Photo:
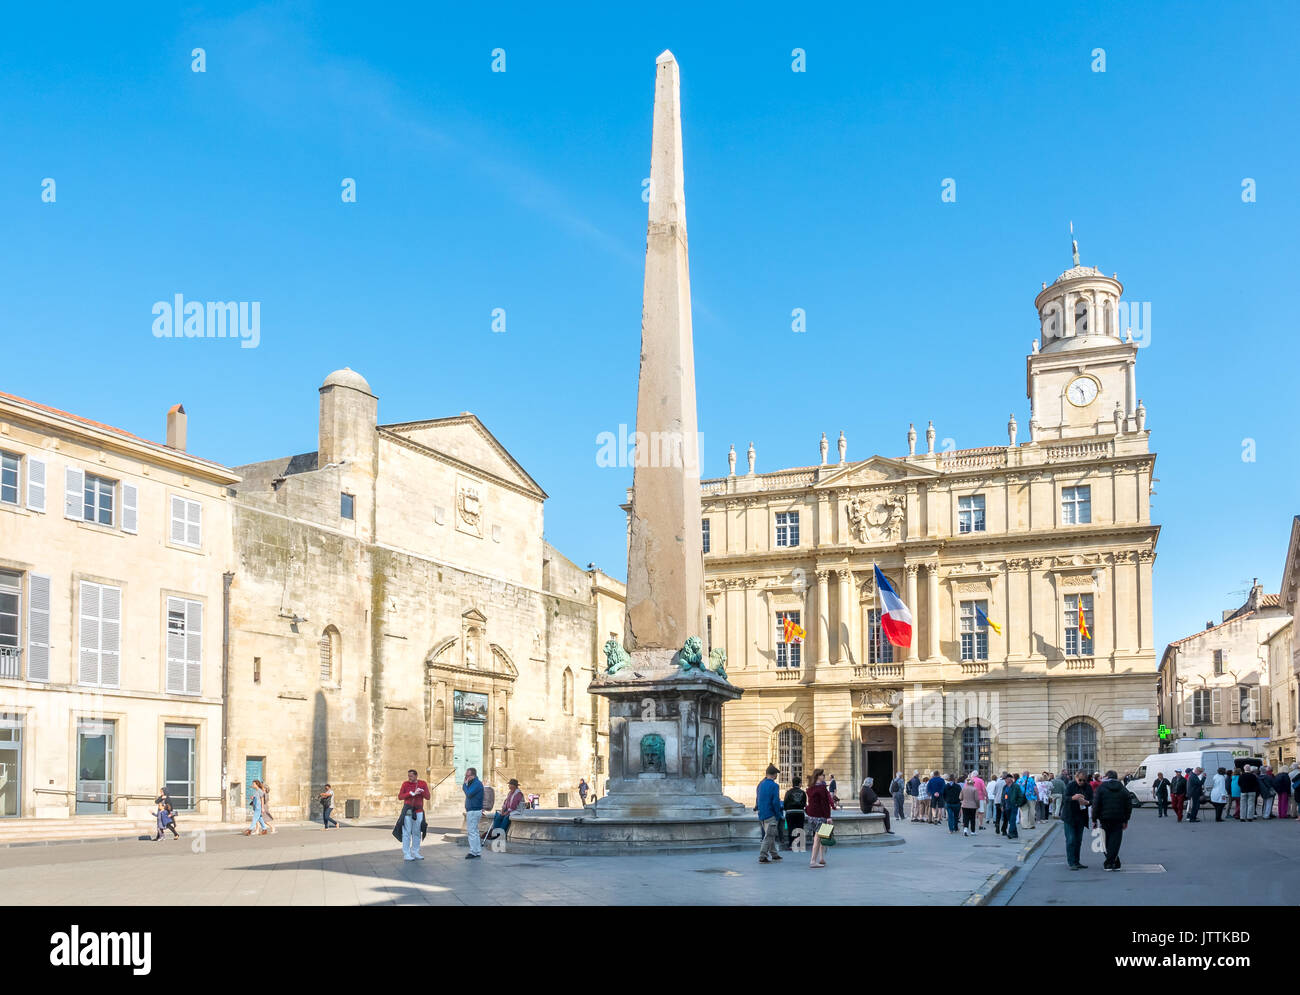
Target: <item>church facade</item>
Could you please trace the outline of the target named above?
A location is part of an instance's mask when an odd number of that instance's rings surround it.
[[[1022,440],[1013,414],[1005,444],[936,453],[931,423],[922,450],[911,427],[906,455],[849,462],[842,433],[834,463],[823,435],[820,464],[757,474],[752,443],[746,473],[736,473],[734,451],[728,477],[702,481],[708,641],[729,651],[728,674],[746,693],[724,709],[726,789],[743,798],[769,762],[779,766],[783,784],[820,766],[853,786],[869,775],[881,786],[898,770],[985,771],[1133,768],[1157,746],[1156,658],[1152,621],[1152,569],[1158,532],[1149,512],[1154,457],[1134,376],[1139,346],[1119,328],[1121,283],[1077,262],[1035,298],[1041,333],[1027,359],[1028,440]],[[910,647],[892,646],[882,633],[873,566],[877,564],[915,619]],[[807,633],[787,642],[787,618]]]
[[[378,424],[378,399],[362,376],[346,368],[330,375],[321,387],[318,450],[239,467],[232,502],[234,548],[228,679],[228,809],[239,815],[254,777],[271,784],[271,810],[281,818],[319,813],[316,796],[330,782],[342,817],[390,815],[407,770],[415,767],[430,785],[434,808],[463,809],[461,783],[467,766],[500,791],[511,776],[548,806],[577,804],[577,784],[583,776],[599,790],[607,750],[607,708],[586,692],[604,640],[622,614],[623,586],[597,570],[581,570],[543,540],[543,490],[473,414],[394,424]]]

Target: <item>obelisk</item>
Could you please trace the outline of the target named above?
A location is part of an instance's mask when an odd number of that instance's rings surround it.
[[[667,50],[657,58],[636,430],[636,451],[630,521],[624,645],[637,669],[668,666],[689,636],[704,637],[704,607],[699,456],[685,202],[678,63]]]

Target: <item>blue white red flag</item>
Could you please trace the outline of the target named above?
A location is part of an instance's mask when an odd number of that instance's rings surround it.
[[[881,619],[881,628],[890,643],[900,647],[910,647],[912,635],[912,616],[909,610],[878,566],[874,566],[875,578],[879,603],[882,610]]]

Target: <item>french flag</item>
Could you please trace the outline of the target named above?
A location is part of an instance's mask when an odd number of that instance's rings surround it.
[[[878,566],[873,566],[879,602],[883,609],[880,621],[883,632],[891,644],[901,647],[910,647],[912,633],[912,616],[909,610]]]

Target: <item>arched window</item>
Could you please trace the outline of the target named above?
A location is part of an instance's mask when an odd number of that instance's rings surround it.
[[[1090,775],[1099,769],[1097,750],[1097,737],[1095,728],[1090,724],[1081,720],[1076,720],[1065,727],[1065,751],[1066,769],[1071,773],[1082,770]]]
[[[988,728],[976,724],[967,726],[961,730],[961,745],[962,767],[960,773],[964,774],[973,771],[978,772],[981,778],[987,780],[990,775],[990,741]]]
[[[1082,336],[1092,334],[1089,326],[1090,310],[1090,303],[1087,299],[1081,298],[1075,303],[1075,336]]]
[[[571,669],[566,667],[563,673],[562,682],[562,698],[564,715],[574,715],[574,678]]]
[[[790,785],[795,777],[802,779],[804,759],[804,738],[801,731],[793,727],[787,727],[780,730],[777,735],[777,765],[780,771],[779,778],[781,784]]]
[[[341,638],[339,632],[335,626],[329,624],[323,632],[319,642],[320,660],[320,683],[327,685],[335,685],[341,683]]]

